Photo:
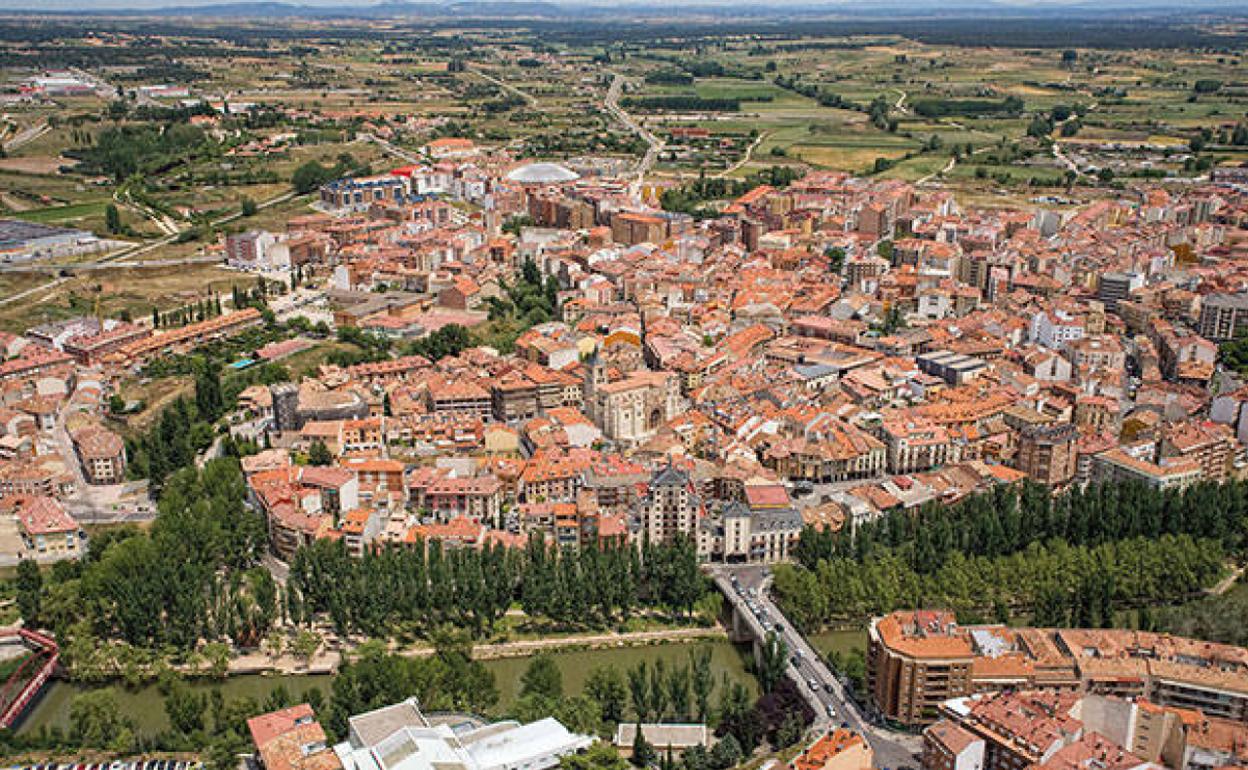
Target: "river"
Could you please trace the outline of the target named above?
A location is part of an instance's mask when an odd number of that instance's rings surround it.
[[[551,653],[563,675],[564,692],[568,694],[580,693],[588,673],[596,666],[613,665],[623,672],[643,660],[652,662],[661,659],[669,665],[687,665],[689,652],[701,646],[710,646],[712,650],[712,671],[717,685],[725,672],[731,680],[744,682],[756,694],[758,685],[746,668],[748,649],[737,647],[724,640],[717,640],[595,650],[576,650]],[[230,677],[222,681],[191,681],[192,688],[206,690],[220,688],[227,701],[250,696],[262,701],[279,685],[283,685],[294,699],[301,700],[310,689],[317,688],[328,698],[332,685],[333,675],[269,675],[249,674]],[[70,703],[76,695],[89,690],[93,686],[53,681],[17,730],[20,734],[36,731],[43,727],[69,729]],[[162,697],[154,684],[131,690],[115,684],[120,709],[134,720],[141,734],[152,735],[168,728]],[[499,708],[504,709],[516,699],[520,687],[519,679],[529,664],[528,658],[505,658],[484,661],[484,665],[494,672],[500,695]]]

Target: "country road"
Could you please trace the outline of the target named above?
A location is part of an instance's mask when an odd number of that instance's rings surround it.
[[[475,67],[470,70],[480,77],[504,90],[513,94],[525,100],[531,108],[538,109],[542,109],[536,97],[494,76],[490,75],[478,68]]]
[[[10,139],[4,142],[2,146],[5,152],[12,152],[33,141],[46,133],[50,130],[49,124],[41,121],[18,132]]]
[[[649,146],[647,151],[639,163],[636,171],[637,177],[635,184],[639,186],[647,174],[657,161],[658,153],[663,149],[664,145],[660,139],[630,116],[619,104],[619,100],[624,82],[624,78],[617,73],[613,73],[613,79],[603,103],[606,110],[626,127],[646,141]]]
[[[1219,596],[1224,594],[1233,587],[1238,580],[1243,576],[1245,569],[1243,566],[1237,566],[1233,568],[1231,573],[1221,580],[1214,586],[1208,590],[1209,595]]]
[[[419,156],[411,152],[396,146],[388,141],[369,133],[361,133],[356,135],[358,140],[375,143],[384,152],[391,154],[407,163],[414,164],[421,164],[426,161]]]
[[[903,114],[908,114],[909,110],[904,105],[908,97],[907,93],[901,89],[894,89],[900,96],[892,108]]]
[[[766,137],[769,133],[763,130],[747,148],[741,159],[729,167],[715,175],[715,178],[723,178],[729,176],[751,161],[753,153]]]

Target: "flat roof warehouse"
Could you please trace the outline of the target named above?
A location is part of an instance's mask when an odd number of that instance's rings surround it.
[[[6,259],[18,255],[27,255],[34,256],[40,249],[57,245],[67,245],[72,243],[97,240],[95,235],[86,231],[12,219],[0,219],[0,252]]]

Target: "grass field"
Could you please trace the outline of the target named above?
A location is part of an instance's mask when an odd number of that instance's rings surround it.
[[[210,288],[228,294],[232,284],[251,286],[255,281],[248,276],[209,265],[182,266],[151,268],[120,268],[103,275],[96,273],[72,277],[23,301],[0,305],[0,329],[17,332],[39,324],[94,312],[94,299],[99,296],[101,313],[115,317],[129,315],[136,318],[150,314],[153,307],[164,309],[175,307],[202,296]],[[0,296],[50,282],[46,276],[35,277],[0,274]]]

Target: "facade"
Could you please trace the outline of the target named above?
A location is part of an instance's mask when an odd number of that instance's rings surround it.
[[[586,411],[607,438],[625,445],[635,445],[653,436],[659,428],[679,414],[682,407],[679,376],[672,372],[635,371],[619,381],[607,382],[604,363],[595,355],[587,365],[587,380],[585,386]]]
[[[348,718],[348,739],[332,747],[332,753],[345,770],[447,770],[547,770],[559,766],[560,758],[586,750],[595,741],[593,737],[572,733],[556,720],[549,718],[526,724],[511,721],[483,724],[475,718],[460,716],[451,720],[426,718],[413,699]]]
[[[1229,427],[1211,422],[1189,422],[1166,426],[1158,452],[1161,458],[1195,462],[1201,468],[1201,477],[1205,480],[1221,482],[1230,477],[1237,446],[1233,431]]]
[[[1128,299],[1130,293],[1144,286],[1144,276],[1138,273],[1108,272],[1100,276],[1097,289],[1097,299],[1101,301],[1106,309],[1110,311],[1116,310],[1119,302]]]
[[[1027,425],[1020,430],[1016,467],[1037,482],[1052,487],[1061,487],[1072,481],[1077,471],[1078,454],[1077,450],[1078,432],[1074,425],[1067,423],[1052,425]]]
[[[927,373],[940,378],[950,385],[960,385],[970,381],[986,369],[987,365],[982,359],[951,351],[943,350],[924,354],[915,358],[916,362],[921,370]]]
[[[802,516],[792,504],[784,487],[779,485],[745,485],[743,500],[728,501],[716,515],[704,518],[699,533],[699,554],[704,559],[736,563],[761,563],[768,564],[787,561],[796,547],[804,524]]]
[[[667,543],[679,535],[694,537],[699,521],[704,514],[702,499],[695,488],[688,472],[670,464],[656,471],[649,481],[645,496],[638,501],[636,514],[637,538],[647,537],[651,543]]]
[[[885,718],[908,726],[929,724],[937,718],[939,705],[949,699],[963,696],[973,692],[972,669],[974,653],[968,638],[960,632],[952,612],[916,611],[911,613],[895,613],[872,622],[868,634],[867,669],[867,686],[876,707]]]
[[[406,200],[410,192],[410,181],[407,177],[390,175],[362,178],[347,178],[333,181],[321,186],[319,193],[321,204],[327,208],[335,210],[358,211],[366,210],[374,204],[398,203]]]
[[[1093,460],[1092,476],[1094,480],[1111,482],[1138,481],[1158,490],[1186,487],[1200,480],[1203,470],[1202,465],[1196,460],[1164,460],[1158,463],[1136,457],[1122,449],[1116,448],[1096,455]]]
[[[867,661],[868,689],[873,703],[885,718],[909,726],[923,726],[937,721],[943,702],[988,691],[1034,689],[1057,693],[1076,693],[1145,699],[1160,706],[1198,710],[1207,717],[1248,723],[1248,649],[1161,634],[1120,629],[1045,629],[984,626],[960,627],[950,612],[922,610],[899,612],[874,620],[869,628]]]
[[[911,473],[958,462],[961,458],[961,448],[945,427],[922,418],[887,420],[881,423],[880,431],[887,450],[887,468],[890,473]]]
[[[211,341],[225,338],[262,323],[261,312],[251,306],[244,309],[180,327],[142,338],[121,346],[115,353],[127,365],[141,364],[165,355],[184,352]]]
[[[100,426],[90,426],[75,431],[72,435],[73,444],[88,484],[99,485],[119,484],[126,480],[126,455],[124,441],[116,434]]]
[[[1196,710],[1162,706],[1145,699],[1039,690],[984,693],[949,701],[941,707],[943,719],[924,731],[923,770],[947,770],[960,765],[964,770],[1010,770],[1021,767],[1068,770],[1071,764],[1082,768],[1089,753],[1097,760],[1094,766],[1152,770],[1162,766],[1179,770],[1204,770],[1215,767],[1243,766],[1248,757],[1248,724],[1204,715]]]
[[[80,528],[75,520],[69,515],[58,501],[52,497],[20,495],[4,498],[3,506],[14,519],[26,550],[35,557],[49,555],[76,556],[81,552],[85,544]]]
[[[1217,342],[1227,341],[1248,334],[1248,293],[1232,294],[1219,294],[1206,295],[1201,302],[1201,310],[1198,323],[1198,332],[1202,337]]]

